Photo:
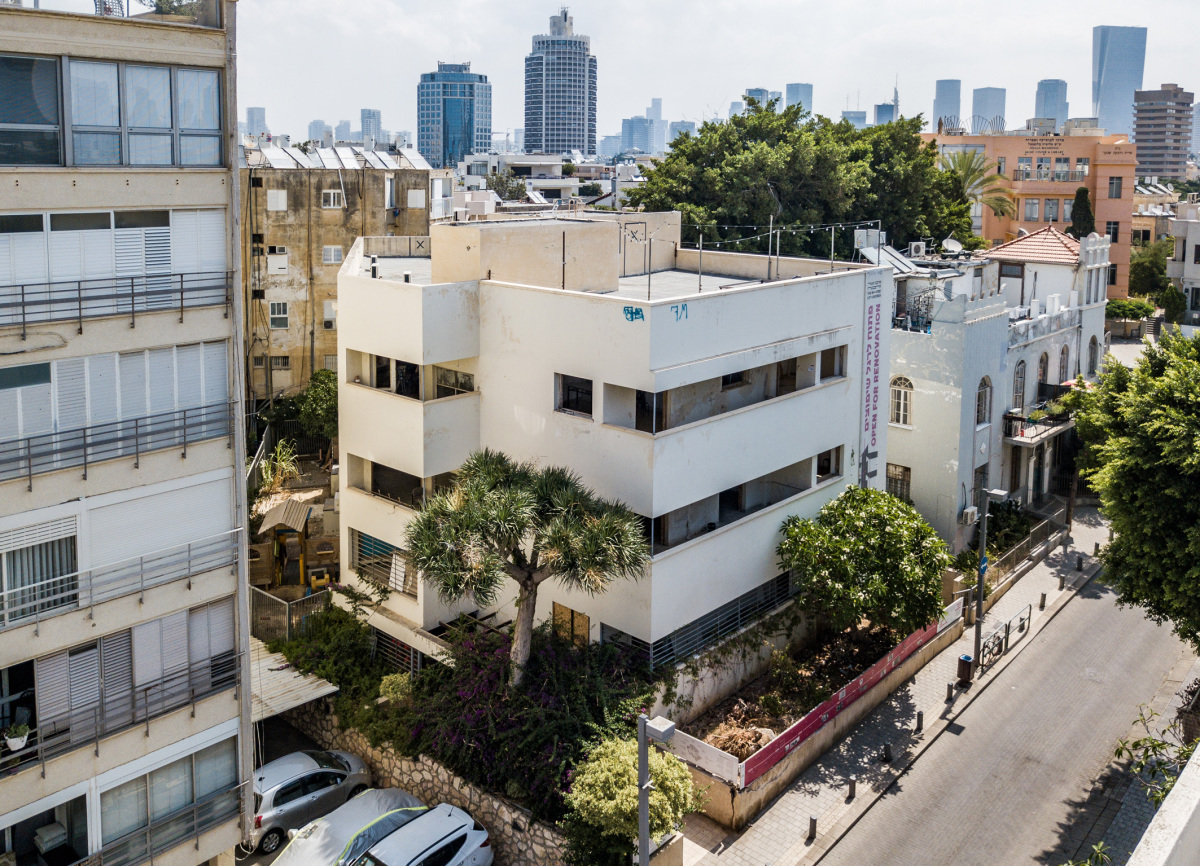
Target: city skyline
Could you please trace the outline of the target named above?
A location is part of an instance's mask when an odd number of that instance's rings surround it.
[[[1151,23],[1145,15],[1113,0],[1071,4],[1055,32],[1031,32],[1001,71],[980,54],[908,54],[898,62],[896,48],[905,38],[924,39],[919,20],[939,10],[930,0],[903,14],[879,2],[866,15],[844,20],[834,9],[767,2],[756,4],[745,28],[714,30],[709,24],[725,8],[714,0],[700,0],[696,13],[685,16],[646,10],[622,0],[580,0],[569,7],[578,31],[589,35],[602,72],[598,94],[597,136],[619,133],[621,119],[642,113],[652,95],[664,98],[664,118],[698,121],[727,114],[728,106],[751,85],[782,91],[788,82],[812,82],[816,113],[835,118],[847,107],[865,110],[889,98],[898,72],[902,115],[931,114],[936,79],[959,79],[965,99],[975,87],[994,85],[1008,89],[1008,125],[1017,127],[1034,114],[1037,81],[1048,78],[1064,79],[1077,100],[1076,115],[1090,115],[1092,28],[1098,25],[1149,25],[1145,82],[1175,81],[1186,87],[1200,86],[1200,57],[1188,50],[1186,29]],[[524,61],[533,35],[546,31],[547,17],[559,10],[557,4],[523,3],[504,10],[457,0],[422,9],[418,18],[386,0],[360,0],[362,14],[347,16],[317,0],[261,0],[242,9],[239,69],[239,107],[266,105],[273,130],[300,136],[314,117],[356,117],[360,106],[380,107],[385,129],[416,129],[416,82],[439,62],[471,62],[486,70],[493,87],[493,129],[498,133],[524,126]],[[360,76],[352,85],[323,76],[319,67],[291,69],[290,87],[279,88],[278,68],[289,63],[289,45],[333,33],[333,57],[349,60],[372,50],[391,55],[398,42],[406,49],[390,61],[388,76]],[[703,45],[729,62],[686,65],[659,49],[656,24],[676,42]],[[796,28],[809,32],[827,31],[799,61],[788,45]],[[1165,0],[1156,21],[1186,16],[1191,9],[1184,0]],[[956,12],[968,29],[992,27],[984,10]],[[1016,2],[1006,14],[1037,16],[1043,10],[1031,2]],[[852,42],[861,61],[848,62],[845,47]],[[631,16],[643,25],[632,29],[621,24]],[[640,58],[637,65],[620,62],[627,55]],[[354,44],[353,53],[338,46]]]

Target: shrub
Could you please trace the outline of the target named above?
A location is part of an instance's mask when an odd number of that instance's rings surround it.
[[[803,677],[794,661],[786,651],[776,649],[770,654],[769,669],[771,680],[779,690],[785,694],[794,694],[801,688]]]
[[[1109,300],[1106,305],[1105,318],[1114,319],[1140,319],[1152,316],[1155,311],[1155,306],[1143,298],[1130,298]]]
[[[768,692],[762,696],[759,702],[763,710],[772,716],[777,718],[782,716],[786,710],[783,701],[779,695],[773,692]]]
[[[412,685],[410,673],[398,673],[384,676],[381,681],[379,689],[381,697],[397,704],[407,704],[411,702],[412,694]]]

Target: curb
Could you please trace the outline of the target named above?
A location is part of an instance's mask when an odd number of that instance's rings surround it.
[[[1031,627],[1027,636],[988,671],[976,675],[975,686],[968,691],[958,693],[945,712],[921,734],[910,733],[908,743],[901,748],[899,756],[904,762],[895,764],[891,779],[881,790],[872,790],[868,796],[858,795],[862,802],[840,817],[828,831],[811,840],[801,840],[786,851],[779,861],[779,866],[816,866],[862,818],[891,788],[900,777],[907,772],[920,756],[934,744],[945,730],[992,684],[1000,673],[1032,643],[1034,638],[1044,630],[1070,601],[1102,571],[1101,563],[1093,563],[1081,576],[1067,583],[1062,594],[1047,610],[1047,616],[1041,618],[1036,625]]]

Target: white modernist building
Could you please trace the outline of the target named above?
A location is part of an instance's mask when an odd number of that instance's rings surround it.
[[[885,248],[885,259],[895,265],[897,286],[892,335],[887,468],[888,490],[911,501],[957,553],[971,543],[983,489],[1002,488],[1028,506],[1036,506],[1055,490],[1054,480],[1067,455],[1063,436],[1075,426],[1068,414],[1053,414],[1053,402],[1079,374],[1094,380],[1103,356],[1105,292],[1109,242],[1095,233],[1079,242],[1049,227],[971,258],[911,261]]]
[[[1184,294],[1188,302],[1185,322],[1190,325],[1200,324],[1200,194],[1190,192],[1186,201],[1178,203],[1175,217],[1169,220],[1172,235],[1175,239],[1174,255],[1167,263],[1167,274]]]
[[[391,259],[392,238],[363,238],[348,256],[339,276],[340,481],[343,575],[368,570],[395,590],[370,624],[410,664],[434,646],[428,635],[459,613],[476,611],[470,600],[448,607],[407,567],[404,529],[427,494],[446,484],[470,452],[486,446],[518,458],[571,467],[599,494],[621,500],[644,518],[653,553],[646,575],[593,598],[549,583],[540,590],[538,617],[570,621],[573,634],[626,643],[660,665],[681,659],[788,599],[791,589],[775,555],[780,525],[789,514],[810,517],[853,482],[882,488],[892,280],[889,268],[805,260],[705,251],[701,277],[698,251],[679,249],[678,213],[593,214],[572,218],[481,221],[432,227],[432,259]],[[513,618],[515,587],[497,609],[477,612],[502,622]]]

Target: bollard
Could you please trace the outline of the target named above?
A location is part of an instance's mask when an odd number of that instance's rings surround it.
[[[810,841],[815,838],[817,831],[817,817],[810,815],[809,822],[808,837],[806,838]]]
[[[948,682],[947,687],[946,702],[950,702],[953,700],[953,696],[954,682]]]
[[[1099,542],[1095,542],[1094,549],[1094,555],[1097,556],[1100,554],[1100,550],[1101,546]]]
[[[857,780],[855,775],[851,775],[849,778],[848,789],[848,800],[853,800],[856,795],[856,784]]]
[[[915,733],[920,734],[923,729],[923,711],[918,711],[916,717],[916,722]]]
[[[1083,569],[1083,555],[1078,553],[1076,561],[1076,571],[1081,572]]]
[[[1046,593],[1042,592],[1040,596],[1039,610],[1044,610],[1046,602]]]
[[[1059,575],[1059,581],[1058,588],[1061,592],[1065,587],[1065,575]]]
[[[892,751],[890,741],[884,744],[882,752],[882,759],[884,762],[891,763],[892,759]]]

